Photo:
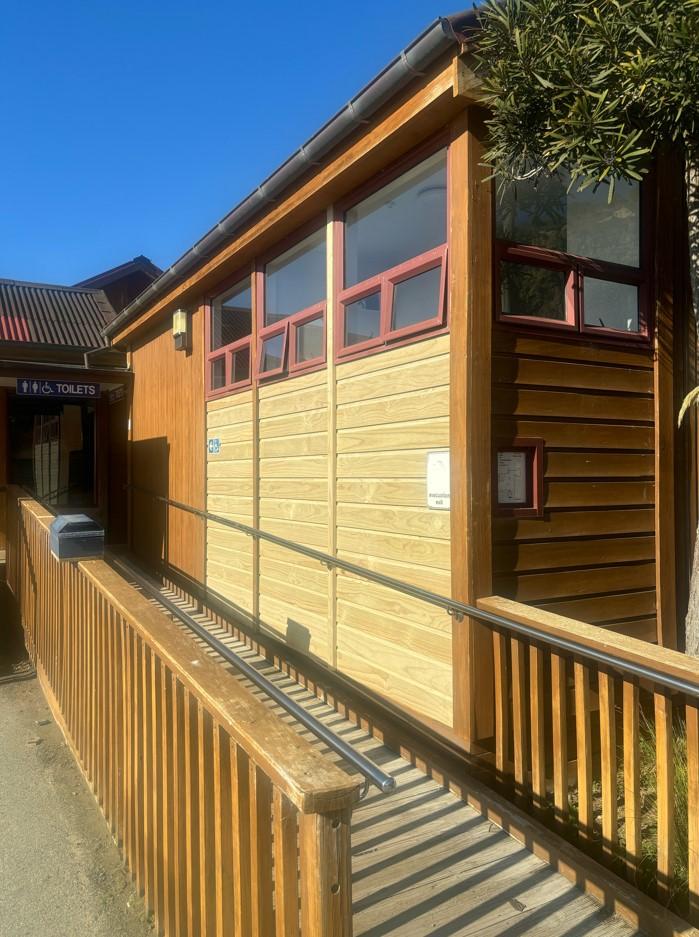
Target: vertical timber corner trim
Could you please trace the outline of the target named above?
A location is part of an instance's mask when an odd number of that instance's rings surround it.
[[[482,114],[476,107],[463,112],[452,124],[449,168],[450,214],[450,315],[451,319],[450,382],[451,520],[452,595],[456,599],[473,604],[490,590],[492,570],[491,514],[491,396],[492,236],[491,185],[482,162],[485,131]],[[453,620],[453,641],[454,728],[468,750],[476,749],[478,740],[490,736],[493,730],[493,670],[491,641],[486,630],[473,619]]]
[[[685,208],[682,187],[682,171],[678,160],[667,154],[659,158],[656,193],[655,294],[656,313],[654,327],[654,434],[656,495],[655,500],[655,532],[657,639],[661,646],[677,648],[677,624],[675,567],[676,539],[674,473],[675,445],[675,426],[673,358],[673,324],[676,289],[674,259],[680,249],[677,220]]]

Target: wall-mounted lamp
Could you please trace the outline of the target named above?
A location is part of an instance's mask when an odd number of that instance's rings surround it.
[[[178,309],[173,313],[172,326],[173,336],[176,350],[188,350],[188,316],[186,311],[182,309]]]

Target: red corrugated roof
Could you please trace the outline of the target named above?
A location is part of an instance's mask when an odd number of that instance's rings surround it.
[[[0,279],[0,341],[26,343],[49,344],[86,349],[98,348],[104,345],[102,330],[115,317],[115,313],[102,290],[69,287],[4,279]]]

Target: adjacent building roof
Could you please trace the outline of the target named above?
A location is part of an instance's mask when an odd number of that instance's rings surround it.
[[[116,313],[102,290],[35,283],[0,278],[0,342],[49,345],[56,345],[88,350],[101,347],[105,344],[102,335],[103,330],[114,318]]]
[[[128,305],[156,279],[162,274],[162,270],[154,264],[146,256],[140,255],[131,260],[75,284],[77,288],[102,289],[114,310],[118,313]]]
[[[194,269],[215,254],[255,216],[355,130],[364,123],[441,55],[454,46],[465,46],[478,31],[479,22],[477,9],[470,9],[460,13],[436,19],[346,105],[274,172],[127,306],[104,331],[107,336],[111,337]]]
[[[139,255],[131,260],[74,284],[76,288],[86,287],[93,289],[99,289],[135,273],[143,273],[152,281],[164,272],[145,255]]]

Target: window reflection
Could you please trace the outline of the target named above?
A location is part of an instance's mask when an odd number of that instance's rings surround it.
[[[640,263],[639,236],[640,204],[640,186],[636,183],[617,182],[613,200],[609,205],[607,185],[591,186],[580,193],[575,187],[569,192],[570,175],[562,171],[559,175],[514,183],[497,195],[496,232],[498,238],[523,244],[542,247],[603,261],[637,267]]]
[[[265,268],[265,325],[272,325],[283,320],[296,313],[323,301],[326,297],[326,240],[325,229],[321,228],[308,237],[267,264]]]
[[[231,291],[215,299],[213,303],[211,322],[211,350],[217,350],[252,334],[252,294],[249,277],[234,286]]]
[[[345,231],[344,286],[351,287],[443,244],[446,240],[446,151],[442,149],[347,211],[345,215]]]

